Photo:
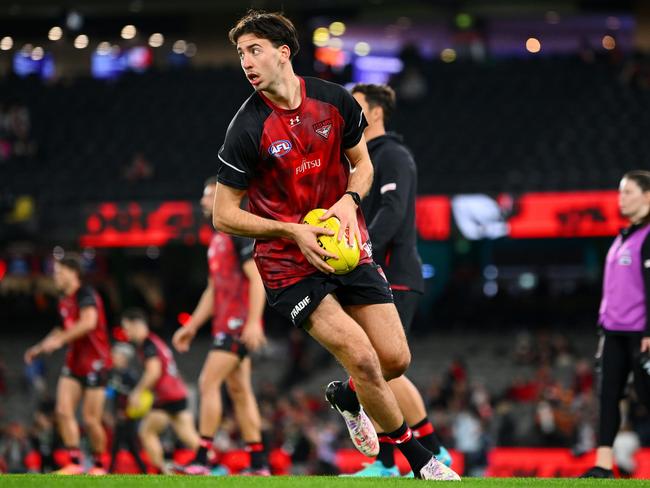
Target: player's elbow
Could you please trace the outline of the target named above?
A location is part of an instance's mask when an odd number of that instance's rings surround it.
[[[225,232],[226,230],[226,221],[222,213],[220,212],[215,211],[213,214],[212,219],[212,223],[215,230]]]

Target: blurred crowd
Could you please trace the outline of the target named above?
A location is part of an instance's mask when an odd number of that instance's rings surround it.
[[[421,384],[432,421],[443,444],[464,455],[465,475],[481,476],[487,465],[490,448],[512,446],[569,448],[576,456],[595,448],[596,391],[597,377],[594,361],[579,354],[565,334],[521,333],[508,346],[509,356],[494,356],[494,364],[506,362],[512,365],[513,374],[505,379],[491,376],[489,371],[471,371],[471,358],[456,355],[442,372],[426,375],[429,384]],[[314,364],[322,364],[319,348],[305,347],[299,334],[294,334],[284,374],[278,382],[262,381],[256,389],[262,415],[265,443],[268,451],[282,453],[283,462],[276,461],[276,469],[290,470],[293,474],[337,474],[340,470],[341,449],[351,447],[343,425],[310,382],[315,371]],[[25,385],[39,400],[30,426],[13,421],[0,427],[0,470],[8,472],[49,471],[57,466],[57,449],[62,445],[54,428],[53,401],[44,381],[43,366],[37,363],[26,370]],[[650,445],[650,420],[644,408],[630,395],[624,406],[624,426],[618,440],[619,465],[634,471],[633,454],[641,445]],[[242,449],[242,444],[227,396],[224,397],[226,416],[215,441],[216,456]],[[110,438],[119,419],[117,405],[118,392],[109,390],[110,400],[104,418],[104,423]],[[170,459],[179,447],[172,434],[165,435],[164,445]],[[137,378],[137,368],[130,372]],[[412,368],[418,368],[416,359]],[[8,395],[5,388],[0,394]]]
[[[0,99],[0,163],[15,159],[28,158],[36,155],[37,145],[31,134],[31,120],[30,111],[27,106],[21,103],[3,103]]]

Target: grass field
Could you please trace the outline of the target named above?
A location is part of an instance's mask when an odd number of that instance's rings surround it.
[[[85,488],[128,488],[132,487],[173,488],[211,488],[215,487],[240,488],[368,488],[372,487],[385,488],[395,488],[421,486],[433,484],[451,486],[456,486],[457,482],[447,482],[425,481],[410,479],[359,479],[328,477],[307,477],[293,476],[265,478],[232,476],[228,477],[144,476],[117,475],[100,477],[39,475],[0,475],[0,488],[68,488],[72,487]],[[545,488],[584,487],[611,487],[616,486],[635,487],[650,486],[650,480],[592,480],[570,479],[510,478],[465,478],[460,486],[464,488],[521,487]]]

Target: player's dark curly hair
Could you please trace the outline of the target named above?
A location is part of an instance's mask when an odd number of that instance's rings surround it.
[[[84,273],[83,262],[82,258],[79,254],[73,253],[65,253],[64,257],[58,259],[58,263],[63,266],[75,272],[79,278],[79,279],[83,278]]]
[[[121,314],[122,319],[133,321],[141,321],[148,325],[148,318],[146,312],[140,308],[136,307],[130,307],[123,311],[122,316]]]
[[[241,36],[247,34],[253,34],[262,39],[266,39],[272,43],[276,48],[286,44],[290,48],[290,59],[293,59],[300,49],[297,32],[292,22],[282,14],[278,12],[271,13],[260,10],[251,9],[237,23],[229,32],[229,40],[235,45]]]
[[[624,174],[623,178],[625,179],[634,181],[640,188],[644,192],[650,192],[650,171],[642,170],[633,170]],[[644,217],[641,222],[643,225],[650,224],[650,213]]]
[[[352,87],[352,93],[362,93],[365,97],[370,109],[372,109],[378,106],[383,109],[384,123],[387,123],[391,118],[396,106],[396,96],[394,90],[387,85],[377,84],[370,84],[358,83]]]

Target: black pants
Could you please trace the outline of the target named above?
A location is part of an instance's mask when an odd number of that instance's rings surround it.
[[[602,353],[602,368],[599,389],[600,412],[598,446],[612,446],[616,435],[620,427],[621,419],[619,403],[623,397],[630,371],[633,373],[634,385],[638,397],[641,402],[650,407],[650,377],[641,367],[639,360],[641,337],[637,335],[606,335]]]
[[[114,434],[109,472],[113,473],[115,468],[116,456],[121,446],[124,444],[132,455],[141,472],[145,474],[147,473],[147,469],[143,461],[140,456],[138,434],[138,423],[133,420],[123,420],[116,423]]]

